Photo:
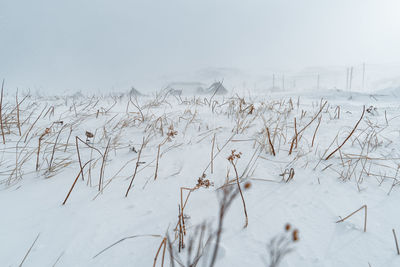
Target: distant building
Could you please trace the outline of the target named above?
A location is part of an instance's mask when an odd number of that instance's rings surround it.
[[[202,94],[204,90],[205,85],[203,83],[197,82],[172,82],[174,83],[170,83],[167,87],[167,90],[171,92],[170,93],[174,95],[187,94]]]
[[[209,94],[221,95],[229,93],[228,92],[228,90],[223,86],[222,82],[214,82],[208,89],[204,91],[204,93]]]
[[[132,87],[129,93],[130,96],[143,96],[143,94],[133,87]]]

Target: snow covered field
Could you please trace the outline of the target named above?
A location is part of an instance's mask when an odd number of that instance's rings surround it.
[[[106,266],[153,266],[158,249],[157,266],[189,266],[198,260],[197,266],[210,266],[215,253],[215,266],[396,266],[400,266],[392,229],[400,231],[399,201],[400,125],[399,99],[391,95],[351,93],[340,91],[310,92],[289,92],[216,96],[174,96],[164,92],[151,96],[131,97],[124,95],[57,97],[42,97],[18,95],[18,106],[14,94],[5,94],[2,105],[2,135],[0,139],[0,266]],[[283,254],[282,261],[274,265],[271,255]],[[361,210],[342,222],[336,222],[364,206]],[[290,230],[284,230],[289,222]]]

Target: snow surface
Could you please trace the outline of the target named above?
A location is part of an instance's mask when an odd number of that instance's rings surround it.
[[[184,211],[187,229],[186,242],[192,236],[197,225],[207,221],[211,232],[217,226],[220,193],[218,188],[236,177],[228,158],[232,149],[243,154],[236,164],[239,173],[249,220],[248,228],[243,228],[245,220],[240,196],[235,199],[226,216],[216,266],[269,266],[270,259],[267,244],[275,237],[283,234],[285,223],[299,229],[299,241],[292,243],[293,251],[285,256],[280,266],[372,266],[400,266],[400,257],[396,252],[392,229],[400,231],[398,176],[400,111],[398,99],[392,96],[360,94],[340,91],[310,92],[298,93],[290,92],[223,96],[181,97],[161,94],[129,100],[128,96],[27,97],[20,105],[21,138],[18,133],[14,95],[5,95],[3,103],[3,118],[6,145],[0,144],[0,211],[0,266],[19,266],[38,235],[37,240],[23,262],[23,266],[139,266],[152,266],[158,248],[166,233],[173,238],[178,219],[181,187],[194,187],[205,169],[206,178],[215,184],[211,187],[198,189],[191,194]],[[97,152],[79,142],[80,157],[83,163],[93,160],[84,169],[84,182],[80,176],[66,204],[62,204],[80,170],[75,143],[75,135],[86,141],[85,130],[94,133],[90,144],[104,153],[109,139],[110,143],[105,169],[102,190],[98,192],[101,158]],[[290,156],[289,151],[294,132],[294,117],[297,131],[306,126],[318,112],[325,100],[329,101],[321,111],[322,118],[312,147],[311,143],[318,119],[305,129]],[[355,132],[339,151],[327,160],[322,159],[346,139],[361,115],[364,105],[368,109]],[[139,168],[128,196],[124,197],[134,171],[138,154],[143,138],[149,136],[149,142],[142,151]],[[161,146],[157,179],[154,180],[158,145],[164,142],[170,125],[178,134]],[[360,211],[342,223],[334,223],[364,205],[368,206],[367,231],[363,232],[364,212]],[[51,131],[43,137],[39,157],[39,170],[35,171],[38,142],[47,127]],[[295,172],[293,179],[285,184],[280,174],[292,167]],[[265,131],[266,126],[270,129],[276,153],[273,157]],[[214,135],[215,140],[213,172],[209,166]],[[123,238],[138,235],[115,245],[102,252],[106,248]],[[204,254],[198,266],[206,266],[208,254]],[[56,138],[55,151],[50,172],[49,167]],[[187,248],[176,257],[186,258]],[[251,188],[244,190],[244,182],[251,182]],[[171,265],[166,251],[165,267]],[[339,105],[341,118],[335,117]],[[176,250],[178,245],[176,240],[171,246]],[[161,266],[161,254],[156,265]],[[24,98],[20,92],[19,101]]]

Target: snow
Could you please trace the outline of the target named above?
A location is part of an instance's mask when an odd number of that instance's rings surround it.
[[[267,245],[274,237],[283,235],[286,222],[299,230],[299,240],[290,243],[294,250],[282,259],[280,266],[386,266],[400,266],[400,257],[396,252],[392,229],[400,231],[398,177],[400,112],[398,108],[399,99],[391,96],[334,91],[274,92],[242,95],[234,92],[224,96],[176,97],[162,93],[137,98],[138,102],[129,102],[129,96],[92,95],[39,97],[30,94],[20,105],[21,138],[16,123],[15,95],[5,95],[3,102],[5,144],[0,144],[0,209],[2,213],[0,224],[0,261],[2,266],[19,266],[35,239],[39,236],[23,263],[24,266],[87,266],[152,266],[157,250],[166,234],[173,239],[178,221],[181,187],[194,187],[204,172],[214,186],[193,191],[184,210],[186,229],[185,244],[195,233],[195,228],[205,222],[215,238],[222,185],[235,179],[233,166],[227,159],[233,149],[243,154],[235,163],[239,174],[249,221],[247,228],[243,228],[245,220],[241,198],[237,196],[226,214],[216,266],[269,266],[270,259]],[[80,170],[75,143],[75,135],[86,141],[85,131],[95,133],[89,144],[104,153],[110,139],[101,193],[98,189],[102,158],[99,153],[80,142],[79,148],[82,164],[92,160],[84,169],[84,181],[80,176],[65,205],[61,205]],[[318,122],[318,117],[304,130],[290,156],[289,151],[294,132],[294,117],[298,132],[314,118],[325,101],[321,114],[322,118],[312,147],[312,138]],[[323,158],[345,140],[362,114],[363,106],[367,109],[361,122],[348,141],[328,161]],[[143,137],[149,140],[142,152],[139,167],[129,194],[125,196],[135,168]],[[335,222],[367,204],[367,231],[363,232],[364,214],[363,210],[341,223]],[[39,157],[39,171],[35,170],[38,140],[47,127],[51,132],[43,137]],[[215,242],[213,238],[209,251],[201,259],[198,266],[207,266]],[[285,184],[280,174],[292,168],[295,172],[293,179]],[[265,131],[266,126],[270,129],[276,154],[272,155]],[[214,135],[215,140],[213,172],[209,166]],[[55,141],[61,129],[55,149],[52,171],[48,171]],[[154,181],[158,146],[165,141],[160,147],[158,175]],[[186,260],[188,247],[175,256]],[[168,247],[164,266],[170,266]],[[167,140],[167,132],[178,132]],[[108,247],[121,239],[133,236],[113,246]],[[177,253],[178,240],[171,245]],[[250,189],[244,189],[245,182],[251,182]],[[156,266],[162,266],[160,253]]]

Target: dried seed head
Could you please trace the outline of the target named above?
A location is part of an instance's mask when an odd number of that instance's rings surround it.
[[[93,138],[94,136],[94,134],[88,131],[86,131],[85,134],[87,138]]]
[[[288,222],[285,226],[285,231],[287,231],[288,232],[291,228],[290,222],[289,224]]]
[[[299,233],[297,229],[295,229],[292,234],[292,238],[294,242],[298,241],[299,240],[298,233]]]
[[[232,162],[233,160],[237,158],[238,159],[240,158],[242,154],[241,152],[237,153],[236,154],[236,150],[235,149],[231,151],[231,155],[229,155],[228,159],[227,157],[228,161]]]
[[[209,187],[214,185],[214,183],[208,179],[205,179],[205,174],[204,174],[200,177],[199,177],[197,182],[196,187],[200,187],[209,188]]]
[[[251,187],[251,183],[250,182],[246,182],[244,185],[245,190],[246,189],[249,189]]]

